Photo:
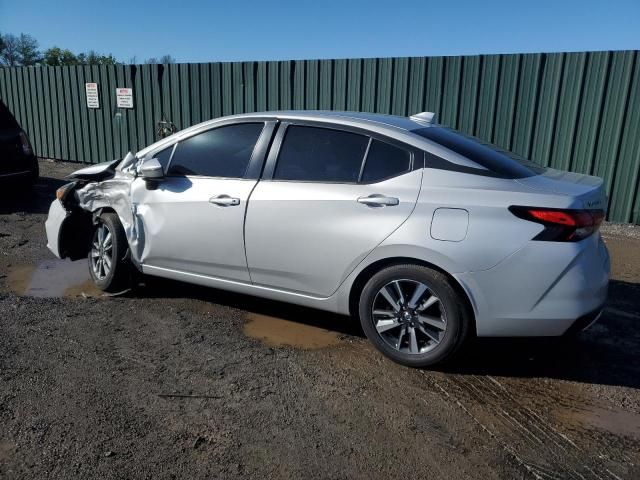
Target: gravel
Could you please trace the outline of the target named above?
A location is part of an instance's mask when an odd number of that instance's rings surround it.
[[[637,228],[607,224],[602,228],[614,262],[610,301],[600,322],[574,340],[485,339],[472,342],[458,361],[442,370],[419,370],[402,367],[385,359],[365,341],[357,323],[348,318],[199,287],[157,280],[117,297],[96,297],[79,285],[72,295],[45,299],[16,293],[16,270],[27,276],[50,258],[42,226],[54,190],[77,165],[41,162],[42,179],[32,192],[0,200],[0,478],[411,478],[640,478],[640,447],[640,285],[640,243]],[[247,322],[257,322],[266,317],[274,325],[304,324],[296,341],[289,344],[274,336],[262,339],[246,335]]]

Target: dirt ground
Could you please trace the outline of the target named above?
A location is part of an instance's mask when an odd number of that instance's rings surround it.
[[[457,362],[438,372],[405,368],[385,359],[368,344],[356,322],[347,318],[230,293],[156,280],[122,296],[104,297],[89,284],[85,263],[57,262],[47,250],[43,223],[55,189],[77,165],[41,162],[41,179],[31,194],[0,196],[0,478],[437,478],[640,479],[640,228],[608,225],[602,229],[613,260],[613,275],[609,302],[601,321],[573,341],[494,339],[474,340]]]

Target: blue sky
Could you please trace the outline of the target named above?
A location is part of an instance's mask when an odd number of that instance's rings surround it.
[[[322,58],[447,55],[490,53],[633,49],[640,49],[640,0],[487,0],[465,1],[443,0],[402,1],[354,0],[217,1],[115,0],[0,0],[0,33],[29,33],[38,39],[42,48],[57,46],[69,48],[75,52],[93,49],[102,53],[112,53],[123,62],[136,55],[138,60],[168,53],[181,62]]]

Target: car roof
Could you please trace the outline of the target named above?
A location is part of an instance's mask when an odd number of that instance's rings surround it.
[[[371,127],[371,123],[380,126],[386,126],[396,130],[402,130],[409,131],[425,127],[425,124],[416,122],[407,117],[376,113],[345,111],[313,110],[285,110],[281,111],[276,111],[258,112],[232,116],[237,118],[258,117],[262,118],[269,117],[275,119],[284,120],[289,119],[294,120],[327,121],[339,124],[350,124],[359,123],[365,128]]]
[[[418,122],[406,117],[376,113],[341,111],[315,110],[284,110],[282,111],[270,111],[238,114],[216,118],[184,129],[139,151],[137,155],[141,157],[165,147],[190,136],[209,129],[219,124],[232,123],[239,120],[244,121],[266,121],[273,120],[284,121],[291,120],[310,121],[332,125],[339,125],[360,128],[391,137],[418,148],[424,149],[429,145],[434,146],[433,142],[415,134],[411,131],[437,125],[433,123]]]

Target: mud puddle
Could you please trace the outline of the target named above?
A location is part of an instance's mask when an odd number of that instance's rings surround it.
[[[10,267],[6,280],[7,288],[19,295],[45,298],[86,296],[89,297],[99,297],[103,293],[93,284],[88,271],[87,262],[83,260],[76,261],[62,260],[46,260],[35,266],[18,266]]]
[[[339,343],[340,339],[337,333],[317,327],[283,319],[254,313],[250,313],[245,317],[248,321],[244,327],[244,331],[247,336],[257,339],[272,347],[289,346],[302,349],[318,349],[334,345]]]
[[[556,420],[569,426],[574,427],[593,429],[593,428],[611,433],[617,436],[622,435],[636,440],[640,440],[640,414],[620,409],[615,409],[605,408],[594,405],[583,405],[579,408],[557,410],[555,413]]]

